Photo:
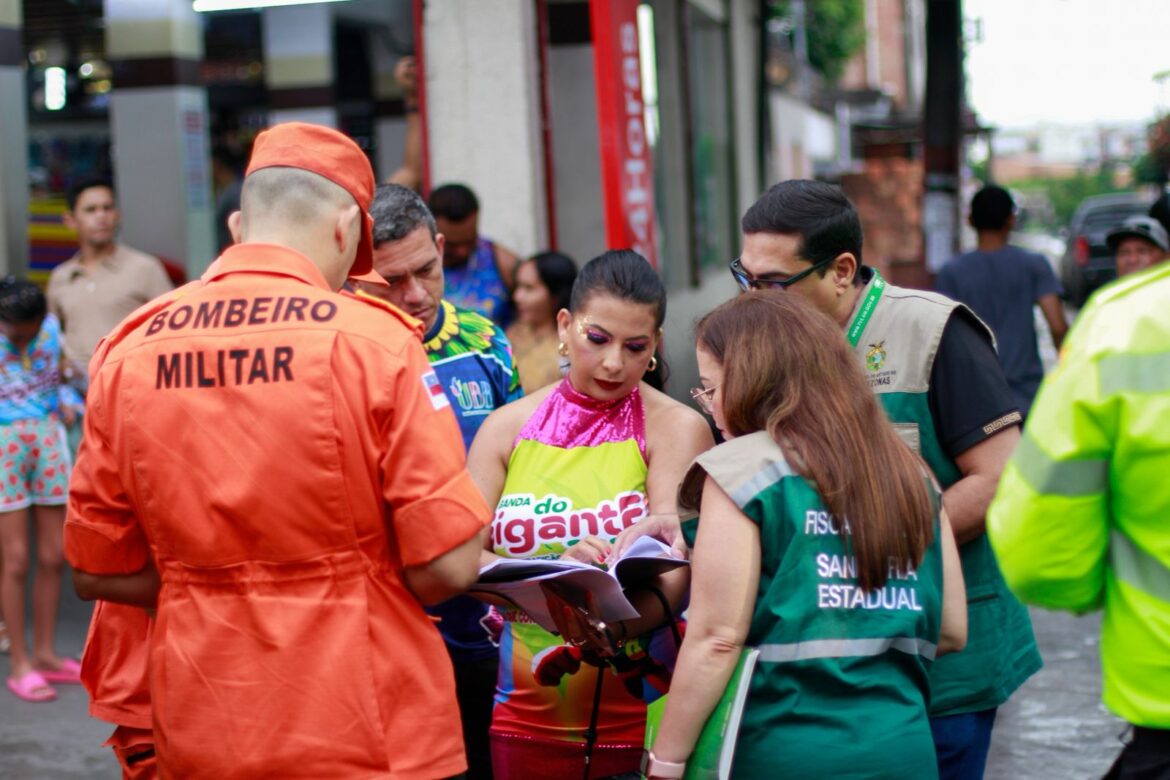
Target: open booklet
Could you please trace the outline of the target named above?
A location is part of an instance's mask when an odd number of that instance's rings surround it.
[[[549,609],[547,596],[542,584],[553,583],[558,591],[577,591],[581,594],[580,603],[590,603],[593,618],[609,623],[637,618],[638,614],[623,593],[623,589],[649,582],[660,574],[690,564],[686,560],[675,557],[668,546],[655,539],[643,536],[636,540],[609,569],[586,563],[569,560],[511,559],[501,558],[482,568],[478,580],[469,590],[469,595],[494,597],[493,601],[502,600],[520,609],[545,630],[556,633],[558,629]]]

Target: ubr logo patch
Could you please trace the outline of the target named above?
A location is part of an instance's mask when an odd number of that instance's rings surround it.
[[[434,371],[428,371],[421,376],[423,384],[432,404],[433,408],[437,410],[449,406],[449,402],[441,386],[440,381]]]

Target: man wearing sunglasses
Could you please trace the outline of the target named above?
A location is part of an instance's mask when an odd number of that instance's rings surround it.
[[[1021,417],[997,359],[990,330],[966,307],[935,293],[900,288],[885,281],[875,269],[862,265],[862,228],[855,208],[837,187],[815,181],[791,180],[775,185],[747,210],[742,220],[742,253],[729,267],[741,289],[777,289],[804,296],[841,325],[878,398],[903,439],[923,457],[944,489],[944,504],[961,550],[968,600],[970,634],[967,648],[933,662],[931,718],[942,778],[982,778],[996,710],[1041,664],[1027,611],[1007,590],[985,535],[985,515],[1002,470],[1018,440]]]

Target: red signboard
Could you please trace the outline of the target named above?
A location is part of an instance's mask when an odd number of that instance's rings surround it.
[[[639,0],[591,0],[590,5],[602,171],[602,177],[607,245],[611,248],[631,248],[640,253],[657,269],[652,161],[645,126],[636,14]]]

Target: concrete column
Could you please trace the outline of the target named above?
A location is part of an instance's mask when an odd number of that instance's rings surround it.
[[[213,206],[210,181],[207,96],[198,70],[203,56],[202,27],[188,0],[105,0],[106,48],[114,73],[110,112],[113,166],[118,198],[122,213],[122,239],[130,245],[186,265],[189,276],[198,275],[214,258]]]
[[[449,0],[425,4],[424,18],[426,90],[431,179],[433,185],[454,181],[465,183],[477,193],[481,204],[480,231],[525,256],[544,247],[547,241],[547,203],[544,176],[544,146],[540,126],[539,76],[535,0]]]
[[[270,124],[288,121],[302,121],[333,127],[338,125],[333,84],[335,76],[333,51],[334,33],[333,12],[328,4],[318,4],[269,8],[263,10],[262,29],[265,71],[270,100]]]
[[[21,33],[22,19],[22,0],[0,0],[0,102],[5,108],[0,114],[0,273],[22,274],[27,270],[28,254],[27,226],[28,216],[28,178],[26,102]]]

